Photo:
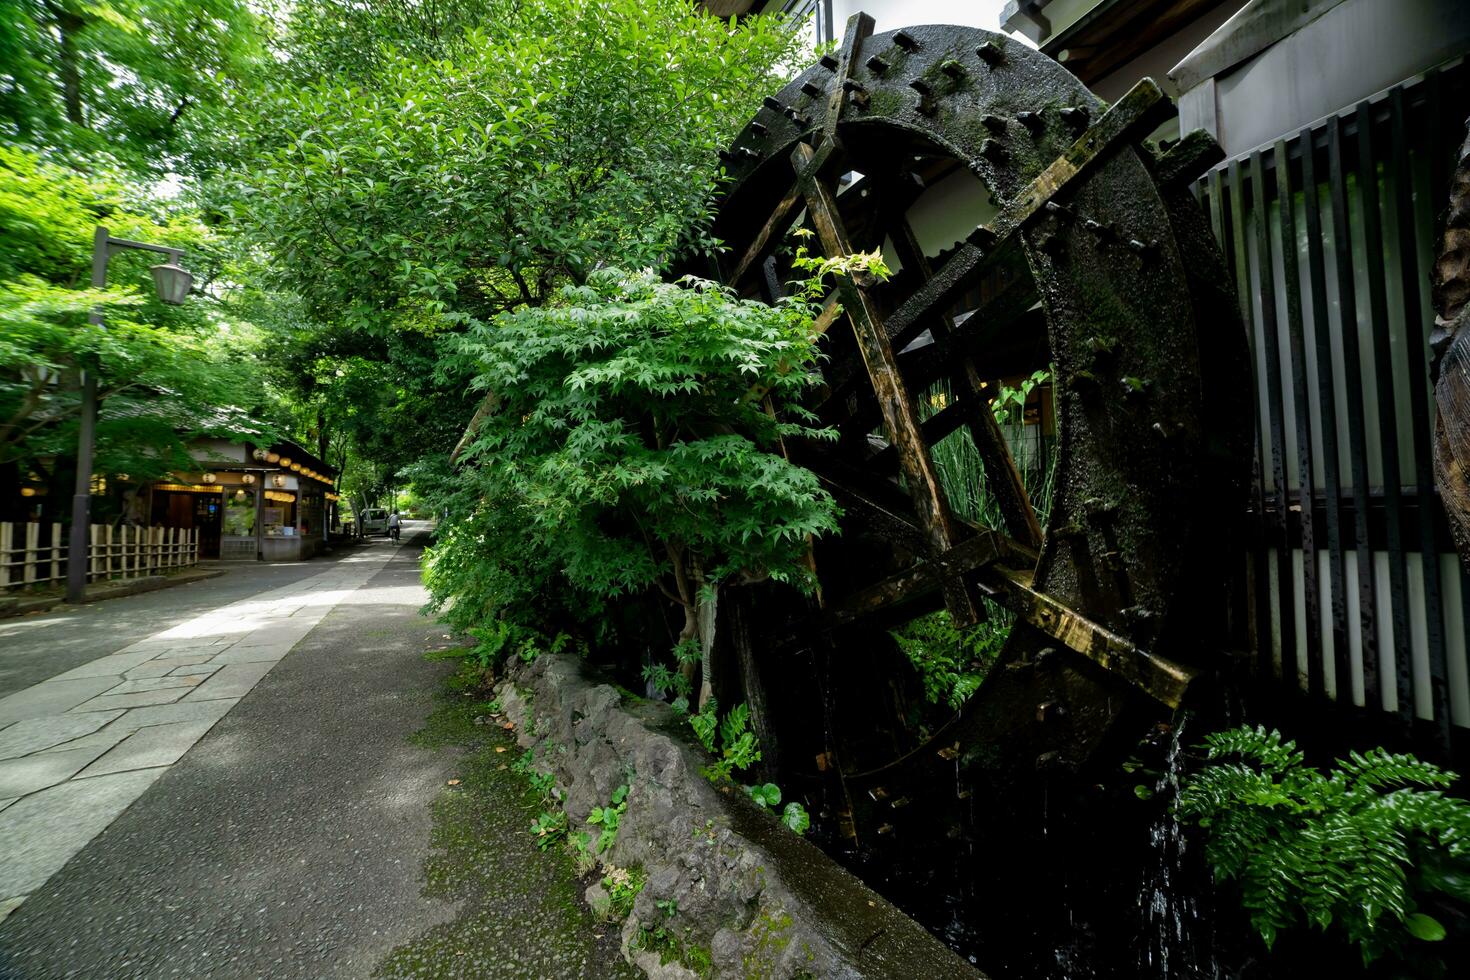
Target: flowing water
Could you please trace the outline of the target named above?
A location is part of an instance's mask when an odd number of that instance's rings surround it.
[[[1182,719],[1169,736],[1161,770],[1152,788],[1160,809],[1149,830],[1150,853],[1145,864],[1139,901],[1142,917],[1137,975],[1141,978],[1214,978],[1220,976],[1205,918],[1200,915],[1200,895],[1184,880],[1187,839],[1174,807],[1184,770],[1183,735],[1187,723]]]

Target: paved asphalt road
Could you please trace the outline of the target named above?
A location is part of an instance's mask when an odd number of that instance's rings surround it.
[[[458,762],[456,751],[416,748],[406,738],[422,725],[447,665],[425,661],[424,650],[448,645],[442,631],[416,612],[424,597],[418,578],[419,541],[407,544],[367,585],[348,596],[200,742],[0,927],[0,978],[242,977],[366,977],[393,947],[450,918],[453,907],[422,896],[421,867],[429,851],[430,806]],[[205,607],[289,581],[297,570],[275,568],[179,596],[181,589],[116,601]],[[26,637],[33,650],[55,635],[69,641],[109,612],[105,603]],[[322,571],[319,561],[304,563],[299,575]]]

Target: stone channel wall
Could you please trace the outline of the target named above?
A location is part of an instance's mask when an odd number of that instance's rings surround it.
[[[623,955],[658,980],[697,976],[667,953],[639,948],[641,931],[662,927],[687,950],[698,950],[687,962],[711,964],[716,977],[804,978],[977,978],[981,975],[912,920],[738,791],[719,791],[700,774],[704,753],[687,739],[688,726],[665,705],[632,697],[595,678],[581,660],[565,655],[543,655],[530,664],[518,664],[498,687],[499,700],[523,747],[534,749],[538,769],[553,772],[572,830],[600,831],[585,824],[592,808],[607,805],[618,786],[629,785],[628,804],[607,862],[621,868],[642,867],[648,878],[621,932]]]

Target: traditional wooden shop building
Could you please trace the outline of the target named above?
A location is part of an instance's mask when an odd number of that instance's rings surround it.
[[[171,480],[152,483],[138,502],[139,516],[148,525],[198,529],[200,559],[285,561],[308,559],[326,548],[330,528],[337,520],[337,470],[293,442],[280,442],[266,446],[204,439],[190,447],[199,469],[175,474]]]

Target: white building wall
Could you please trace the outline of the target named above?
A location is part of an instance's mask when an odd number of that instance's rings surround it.
[[[838,37],[851,14],[861,11],[867,13],[875,19],[875,31],[882,32],[919,24],[950,24],[974,27],[1000,32],[1000,15],[1006,0],[832,0],[834,32]]]

